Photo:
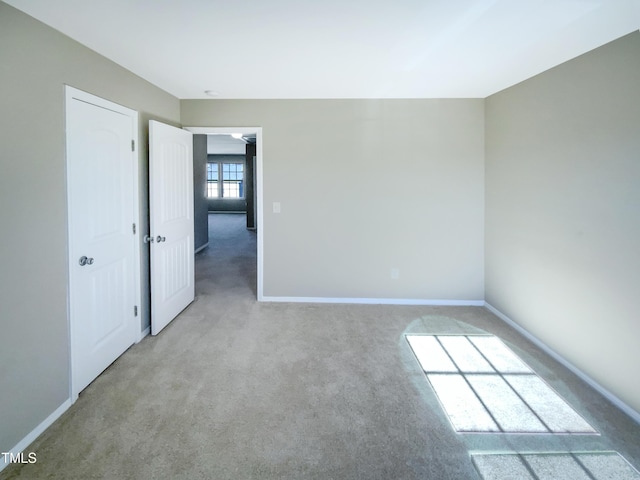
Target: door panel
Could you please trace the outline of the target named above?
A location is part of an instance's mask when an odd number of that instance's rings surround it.
[[[193,177],[193,142],[191,133],[156,121],[150,121],[150,157],[149,166],[151,253],[151,334],[156,335],[185,308],[193,301],[195,292],[194,259]]]
[[[67,89],[67,162],[69,230],[71,356],[72,360],[72,395],[75,396],[137,340],[139,327],[134,311],[137,297],[136,252],[137,235],[132,231],[137,217],[136,205],[137,185],[135,181],[137,169],[137,153],[132,151],[132,137],[137,134],[137,113],[73,89]]]

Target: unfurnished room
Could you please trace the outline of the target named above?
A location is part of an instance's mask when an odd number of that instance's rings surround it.
[[[259,1],[0,0],[0,207],[3,237],[0,247],[0,479],[603,479],[640,480],[640,315],[640,0],[487,0]]]

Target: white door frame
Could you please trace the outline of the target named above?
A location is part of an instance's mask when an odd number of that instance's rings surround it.
[[[132,160],[135,166],[133,170],[133,197],[134,219],[136,223],[136,232],[134,238],[134,293],[135,303],[138,307],[138,321],[141,317],[141,289],[140,234],[139,169],[139,147],[138,112],[110,101],[70,86],[65,85],[65,123],[69,122],[68,112],[74,99],[82,101],[111,110],[119,112],[132,117],[132,137],[135,141],[132,150]],[[75,332],[71,314],[70,281],[72,264],[69,251],[71,238],[72,227],[69,215],[69,190],[68,185],[67,154],[65,150],[65,175],[67,178],[67,263],[68,267],[67,274],[67,316],[69,339],[69,382],[71,404],[76,401],[80,393],[74,373],[74,367],[75,355],[73,349]],[[137,325],[138,334],[135,340],[137,344],[142,338],[141,323]],[[65,136],[65,149],[69,141],[68,127]]]
[[[256,134],[256,170],[254,173],[256,177],[257,192],[255,192],[257,203],[257,301],[264,301],[263,288],[263,258],[264,254],[263,243],[264,235],[263,196],[263,162],[262,139],[262,127],[182,127],[195,134],[230,134],[234,133],[251,134]]]

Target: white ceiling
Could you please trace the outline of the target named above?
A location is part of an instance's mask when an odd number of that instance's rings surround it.
[[[207,134],[207,154],[245,154],[246,150],[247,141],[240,139],[234,139],[231,135],[223,134]]]
[[[4,0],[128,69],[179,98],[206,98],[205,89],[218,92],[217,98],[408,98],[485,97],[640,28],[640,0],[203,0]]]

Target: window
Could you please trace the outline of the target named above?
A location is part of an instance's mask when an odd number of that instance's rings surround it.
[[[207,198],[215,198],[219,197],[218,189],[219,167],[219,163],[215,162],[216,163],[207,163]]]
[[[237,199],[244,198],[244,163],[240,162],[229,162],[216,161],[207,163],[207,198],[232,198]]]

